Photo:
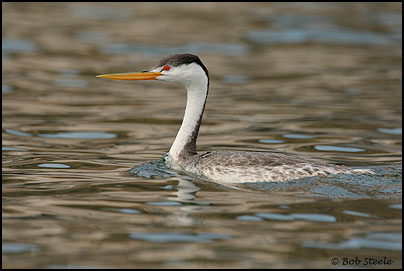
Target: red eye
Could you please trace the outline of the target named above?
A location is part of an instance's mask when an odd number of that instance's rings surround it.
[[[162,68],[166,71],[170,70],[170,67],[167,65],[166,65]]]

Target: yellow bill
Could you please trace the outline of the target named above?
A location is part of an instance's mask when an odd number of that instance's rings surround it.
[[[105,78],[117,80],[156,80],[156,77],[162,75],[160,72],[144,72],[140,73],[122,73],[110,74],[98,75],[95,77],[104,78]]]

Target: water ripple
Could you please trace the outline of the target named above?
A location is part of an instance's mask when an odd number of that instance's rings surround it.
[[[102,45],[100,49],[102,54],[119,54],[135,52],[140,54],[158,56],[164,56],[172,54],[184,52],[191,53],[200,53],[207,52],[220,54],[225,55],[245,55],[248,51],[248,47],[243,44],[228,44],[198,43],[191,43],[183,45],[177,46],[161,46],[153,45],[133,44],[117,43],[115,44],[110,44]]]
[[[75,139],[108,139],[115,138],[118,136],[117,135],[113,133],[99,132],[61,132],[63,133],[49,134],[38,134],[38,136],[48,138],[56,138]]]
[[[342,147],[326,145],[318,145],[314,147],[316,150],[325,151],[329,151],[346,152],[362,152],[366,151],[364,149],[349,147]]]
[[[222,240],[230,238],[230,235],[225,234],[209,233],[186,234],[182,233],[166,232],[148,233],[132,232],[129,236],[133,239],[146,241],[153,242],[160,242],[164,243],[171,242],[192,242],[203,243],[210,242],[216,240]]]
[[[334,250],[357,249],[366,248],[388,250],[402,250],[402,233],[372,233],[363,238],[353,238],[347,241],[343,241],[338,243],[334,243],[315,241],[307,241],[303,242],[302,247],[312,248],[327,249]]]

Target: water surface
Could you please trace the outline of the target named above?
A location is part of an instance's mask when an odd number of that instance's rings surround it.
[[[402,268],[402,210],[402,9],[399,3],[3,3],[2,94],[3,268],[357,268]],[[122,82],[95,78],[97,74],[147,70],[169,53],[197,53],[209,70],[211,78],[209,96],[198,142],[199,151],[219,149],[282,152],[352,167],[374,169],[375,175],[348,175],[306,178],[282,183],[252,183],[226,185],[194,179],[168,171],[160,159],[169,149],[181,123],[185,100],[185,90],[178,86],[161,82]],[[366,264],[365,259],[374,259],[377,264]]]

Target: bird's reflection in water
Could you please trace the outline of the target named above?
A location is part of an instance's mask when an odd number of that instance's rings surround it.
[[[204,208],[210,205],[209,203],[197,200],[197,192],[201,190],[196,184],[195,182],[185,179],[180,179],[176,187],[177,191],[172,193],[174,196],[168,199],[181,203],[181,207],[172,212],[172,214],[167,217],[167,223],[172,226],[190,226],[199,223],[200,220],[193,218],[188,215],[199,212]]]

